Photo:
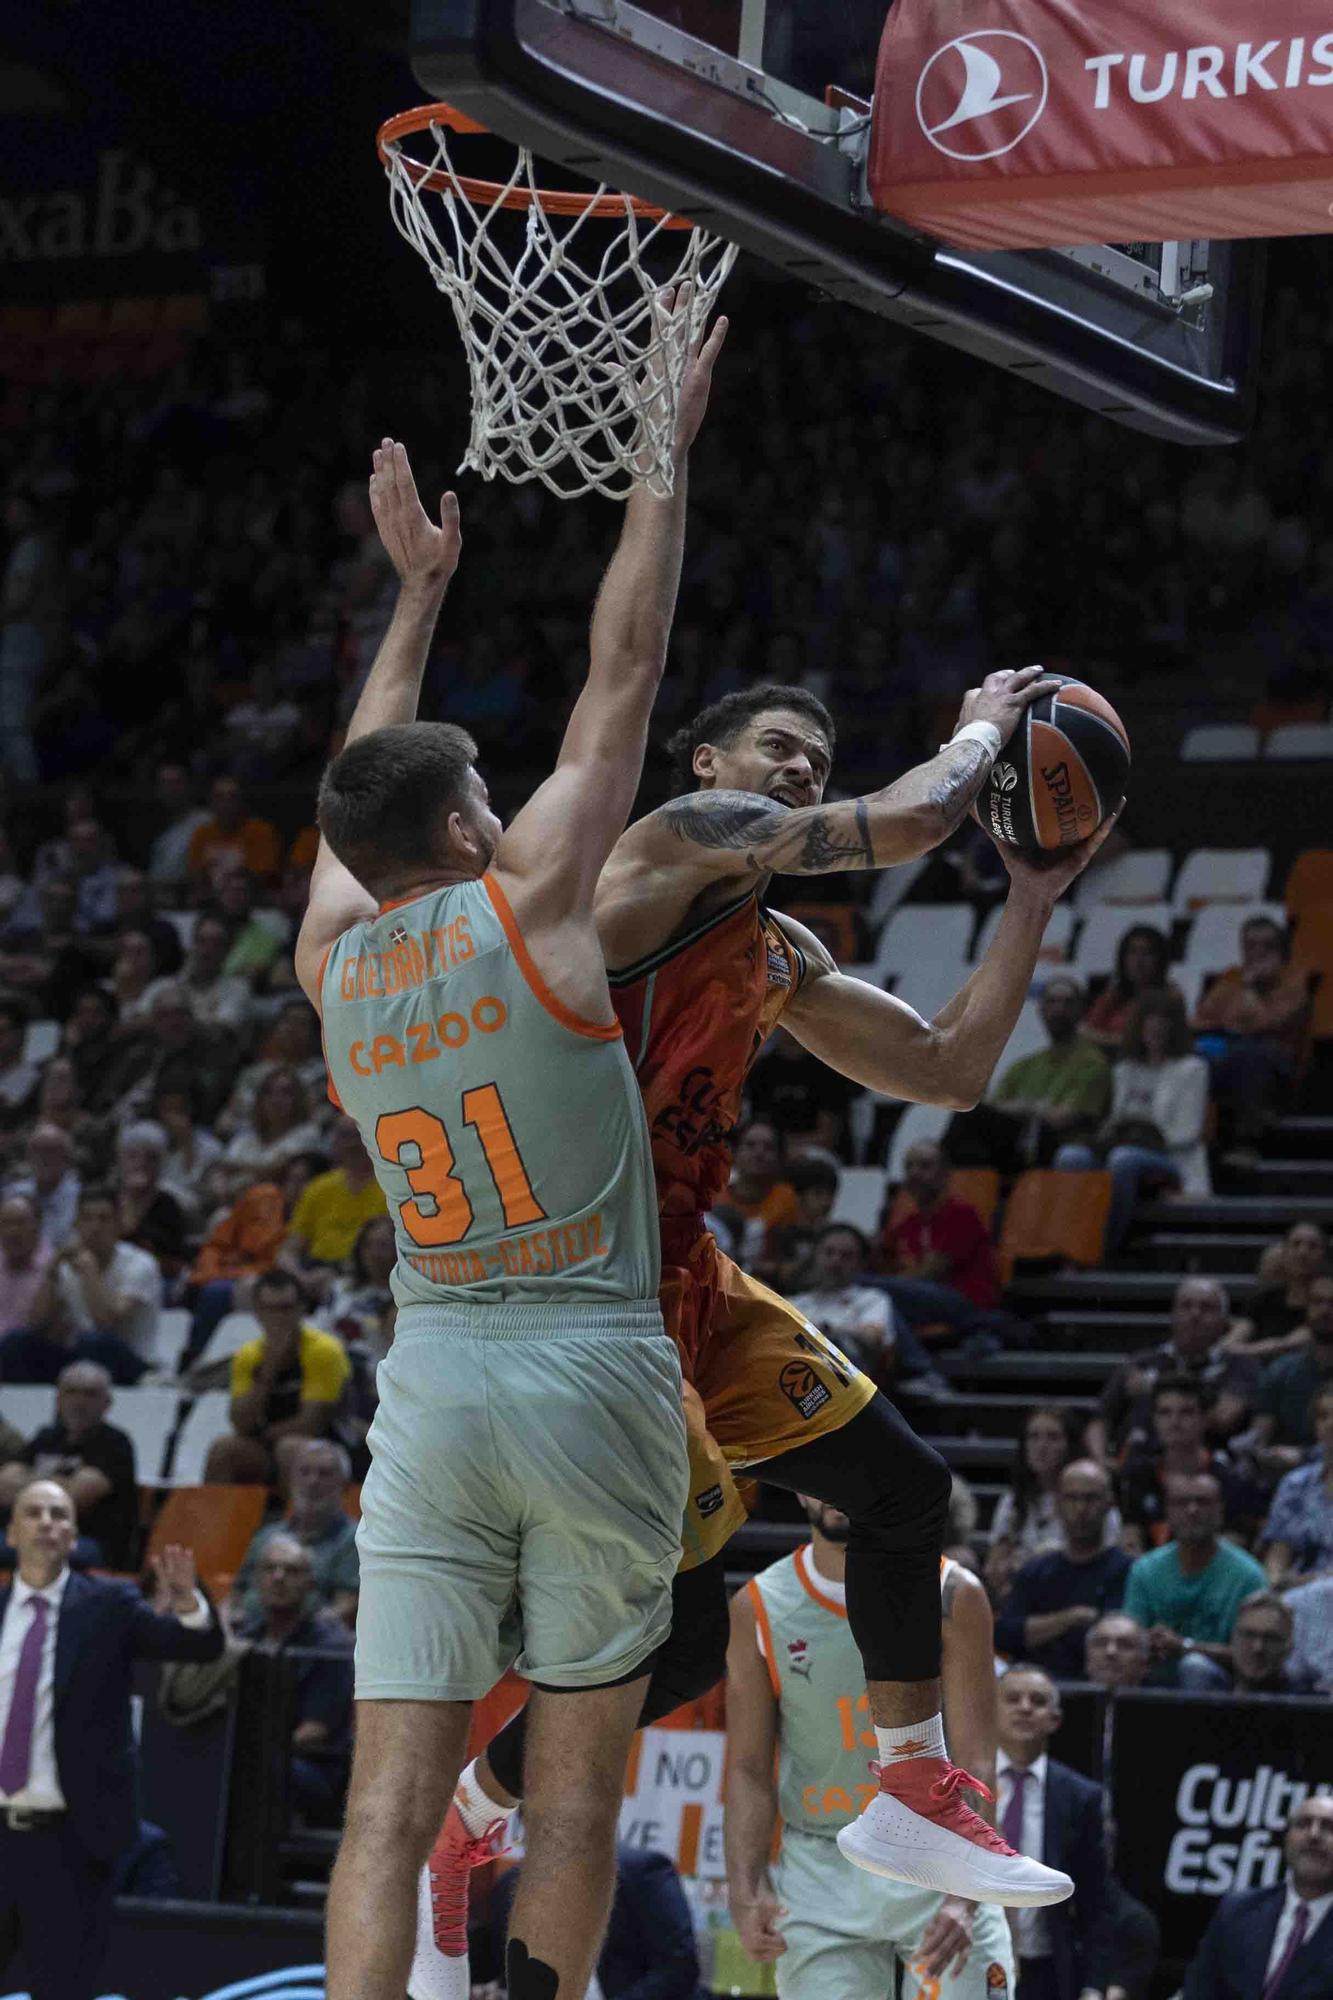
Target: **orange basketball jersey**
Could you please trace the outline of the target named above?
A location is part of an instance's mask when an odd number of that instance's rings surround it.
[[[751,892],[645,960],[610,976],[613,1003],[624,1030],[626,1047],[640,1084],[649,1123],[659,1212],[665,1222],[694,1218],[708,1211],[728,1184],[732,1139],[740,1115],[744,1082],[751,1065],[805,975],[806,959]]]

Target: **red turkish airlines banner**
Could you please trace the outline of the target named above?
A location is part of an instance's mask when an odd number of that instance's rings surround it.
[[[968,248],[1031,247],[1125,241],[1275,236],[1333,231],[1333,15],[1310,0],[1032,0],[898,0],[889,15],[879,54],[868,170],[875,206],[935,238]]]

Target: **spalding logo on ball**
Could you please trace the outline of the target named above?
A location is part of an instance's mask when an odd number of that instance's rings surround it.
[[[995,765],[978,808],[993,837],[1022,849],[1051,851],[1078,842],[1093,834],[1124,797],[1131,760],[1127,731],[1113,707],[1090,686],[1069,677],[1049,675],[1060,684],[1029,707],[1004,752],[1004,761]]]

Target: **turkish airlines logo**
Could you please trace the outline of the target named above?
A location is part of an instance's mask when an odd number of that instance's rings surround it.
[[[921,130],[931,144],[951,158],[967,161],[987,160],[1008,152],[1020,143],[1041,116],[1049,94],[1045,60],[1034,42],[1012,30],[980,30],[954,39],[932,55],[923,68],[916,90],[916,111]]]

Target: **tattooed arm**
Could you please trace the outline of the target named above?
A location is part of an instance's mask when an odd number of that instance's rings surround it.
[[[785,916],[779,919],[807,957],[807,976],[783,1015],[783,1024],[802,1045],[840,1073],[884,1095],[966,1111],[978,1103],[1019,1018],[1053,905],[1101,847],[1115,823],[1113,816],[1087,841],[1058,853],[1047,865],[1007,848],[1000,849],[1012,880],[1000,927],[984,959],[961,989],[930,1022],[884,990],[843,974],[814,936]]]

